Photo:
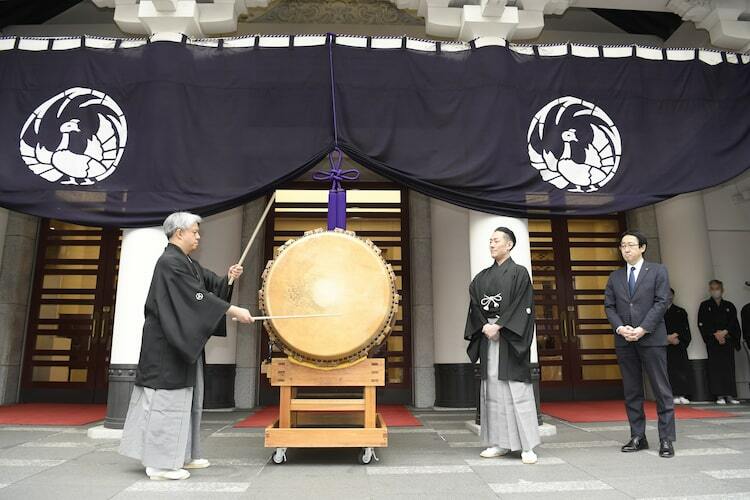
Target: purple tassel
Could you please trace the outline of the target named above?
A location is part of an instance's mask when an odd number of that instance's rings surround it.
[[[329,160],[330,171],[321,171],[313,173],[313,179],[317,181],[331,181],[332,185],[329,191],[327,224],[328,230],[332,230],[336,228],[346,229],[346,193],[341,184],[341,180],[357,180],[361,174],[355,169],[344,170],[340,169],[343,158],[343,154],[338,148],[328,154]]]
[[[332,230],[339,226],[337,226],[339,208],[338,201],[338,192],[333,190],[329,190],[328,195],[328,203],[327,226],[328,230]],[[345,213],[345,206],[344,211]]]
[[[335,196],[336,203],[335,208],[336,217],[335,218],[335,227],[343,229],[346,229],[346,191],[343,189],[332,192]],[[331,210],[329,205],[329,222],[330,220],[330,210]]]

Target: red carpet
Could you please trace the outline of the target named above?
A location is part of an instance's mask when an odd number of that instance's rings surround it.
[[[234,425],[235,428],[264,428],[273,423],[278,417],[279,406],[269,406],[260,409],[243,420]]]
[[[381,414],[387,427],[416,427],[422,425],[420,421],[403,405],[377,405],[377,412]],[[278,406],[269,406],[261,409],[236,424],[234,428],[263,428],[273,423],[278,417]]]
[[[627,421],[624,402],[620,400],[608,401],[582,401],[560,402],[541,402],[542,413],[559,419],[577,423],[596,422]],[[721,411],[700,409],[681,405],[675,405],[675,415],[677,419],[694,419],[735,417],[735,414]],[[648,420],[656,420],[657,416],[655,403],[651,401],[645,401],[645,409]]]
[[[40,425],[73,426],[83,425],[105,419],[106,414],[106,404],[63,404],[41,403],[28,403],[0,406],[0,424],[9,425]]]

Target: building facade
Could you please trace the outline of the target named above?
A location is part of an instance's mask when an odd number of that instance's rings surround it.
[[[666,264],[677,295],[675,302],[687,309],[694,338],[688,350],[694,375],[693,399],[707,400],[705,348],[697,330],[697,305],[706,298],[709,278],[724,280],[727,298],[739,308],[750,301],[748,253],[750,246],[750,173],[722,185],[624,213],[584,218],[513,219],[466,210],[429,198],[365,171],[360,180],[349,185],[349,228],[376,242],[396,271],[403,300],[396,328],[381,353],[387,360],[387,384],[380,399],[422,407],[439,406],[463,407],[473,405],[474,372],[466,357],[463,330],[468,301],[467,288],[472,276],[491,263],[487,246],[489,231],[500,225],[514,227],[519,241],[513,259],[530,267],[536,289],[537,338],[532,357],[541,400],[613,399],[622,395],[612,336],[601,303],[608,273],[622,264],[616,244],[624,228],[639,229],[650,238],[646,258]],[[0,401],[108,402],[107,426],[121,426],[139,354],[143,304],[154,264],[167,241],[158,228],[124,229],[89,228],[0,209]],[[313,17],[291,2],[278,2],[238,23],[236,33],[340,32],[354,34],[428,36],[425,22],[416,11],[401,10],[387,2],[346,2],[341,12],[320,1]],[[207,347],[206,408],[249,408],[273,402],[275,396],[259,371],[262,360],[274,354],[260,325],[242,326],[229,322],[227,338],[212,338]],[[236,287],[233,302],[256,310],[262,270],[279,244],[325,223],[325,189],[306,175],[277,190],[277,202],[245,264],[245,274]],[[685,20],[665,40],[652,34],[629,33],[587,9],[568,9],[563,15],[544,17],[544,27],[531,42],[545,43],[639,44],[672,47],[710,47],[711,33]],[[206,219],[202,226],[203,239],[197,259],[219,274],[239,257],[267,201],[260,199]],[[126,36],[112,20],[112,11],[85,2],[40,25],[6,26],[4,34],[23,36],[60,36],[84,33],[103,36]],[[737,357],[738,396],[749,398],[750,364],[742,355]]]

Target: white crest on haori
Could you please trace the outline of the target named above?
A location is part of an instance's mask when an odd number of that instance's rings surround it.
[[[567,96],[553,100],[537,112],[530,124],[527,135],[528,152],[532,167],[538,170],[543,180],[550,183],[559,189],[566,189],[570,192],[594,192],[610,181],[617,172],[622,153],[621,139],[617,128],[607,114],[598,106],[576,97]]]
[[[20,133],[20,155],[32,172],[51,182],[73,185],[90,185],[112,175],[122,157],[127,139],[127,125],[125,117],[119,105],[109,96],[100,91],[87,88],[75,87],[66,90],[45,101],[27,119]]]

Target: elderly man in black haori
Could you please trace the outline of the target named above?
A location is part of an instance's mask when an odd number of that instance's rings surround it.
[[[162,226],[169,242],[156,264],[145,306],[145,318],[139,363],[119,450],[121,454],[141,461],[150,479],[174,480],[185,479],[191,475],[186,469],[206,468],[211,464],[202,455],[199,433],[203,403],[204,348],[211,335],[226,336],[226,315],[244,323],[255,321],[248,310],[229,304],[232,290],[228,278],[237,278],[244,272],[240,265],[232,265],[225,276],[221,277],[206,269],[189,256],[198,247],[200,216],[178,211],[167,218]]]

